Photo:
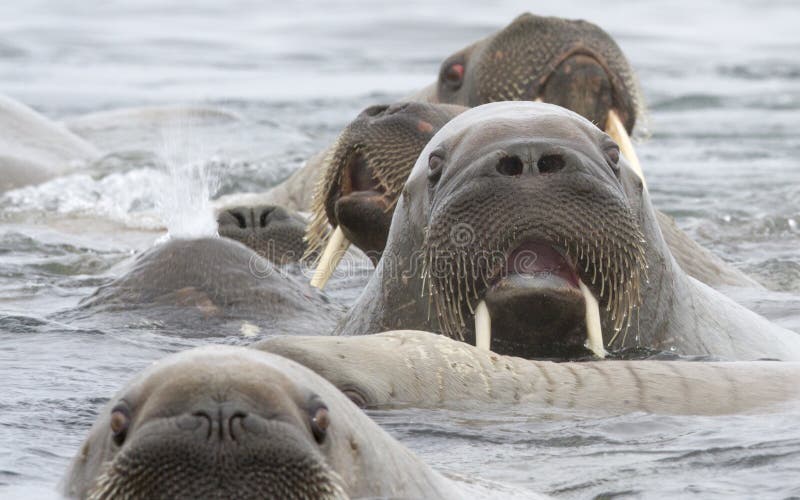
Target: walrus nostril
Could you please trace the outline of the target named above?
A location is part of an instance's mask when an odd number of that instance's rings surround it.
[[[245,229],[247,226],[247,224],[245,216],[241,213],[240,212],[231,210],[232,211],[228,211],[228,214],[232,216],[236,221],[237,224],[239,228]]]
[[[542,156],[537,162],[537,167],[540,173],[550,173],[555,172],[562,169],[565,165],[565,161],[561,155],[555,154]]]
[[[275,210],[274,207],[270,207],[263,210],[260,215],[259,222],[259,226],[264,229],[267,225],[267,219],[271,213]]]
[[[496,168],[499,173],[506,176],[518,176],[522,174],[524,169],[524,165],[521,159],[517,156],[506,156],[499,160]]]
[[[409,107],[409,103],[401,103],[397,104],[393,104],[388,107],[385,114],[390,115],[395,114],[401,112],[405,110]]]
[[[237,411],[229,418],[228,423],[228,430],[230,437],[236,442],[241,435],[243,431],[243,423],[248,414],[240,411]]]
[[[364,110],[362,113],[367,116],[373,117],[381,115],[385,111],[391,106],[388,105],[373,105]]]
[[[205,420],[207,425],[206,438],[210,439],[213,432],[213,420],[209,414],[204,411],[196,411],[192,413],[192,416]]]

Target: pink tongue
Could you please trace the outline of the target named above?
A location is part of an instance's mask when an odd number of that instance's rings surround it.
[[[528,275],[545,278],[549,276],[557,276],[569,282],[577,287],[579,280],[572,267],[563,255],[551,246],[543,243],[527,242],[519,246],[509,254],[507,262],[507,270],[509,274]]]

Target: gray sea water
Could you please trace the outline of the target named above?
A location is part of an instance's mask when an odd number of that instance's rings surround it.
[[[331,140],[342,127],[368,104],[392,101],[432,81],[444,56],[503,26],[523,11],[595,21],[615,37],[638,73],[649,111],[637,145],[654,201],[696,239],[753,276],[770,290],[729,290],[736,299],[790,329],[800,331],[800,6],[792,0],[518,2],[344,1],[330,2],[109,0],[105,2],[32,0],[0,3],[0,90],[54,119],[78,125],[107,156],[73,174],[37,186],[0,194],[0,498],[56,498],[56,485],[104,401],[145,365],[167,353],[211,341],[238,340],[176,337],[155,327],[70,324],[52,319],[124,270],[134,256],[163,235],[159,193],[170,180],[152,159],[162,140],[155,126],[77,120],[81,115],[125,107],[180,105],[221,107],[240,116],[242,120],[218,120],[188,131],[218,161],[218,196],[241,191],[260,191],[276,183]],[[761,415],[726,417],[670,417],[636,414],[623,416],[567,415],[496,408],[478,412],[412,410],[374,411],[371,416],[431,465],[447,474],[570,498],[613,497],[784,498],[800,496],[800,410],[787,409]],[[339,300],[352,300],[352,293],[342,290]]]

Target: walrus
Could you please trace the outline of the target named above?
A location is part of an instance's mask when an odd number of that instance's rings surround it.
[[[644,348],[688,355],[711,355],[738,360],[766,358],[800,359],[800,336],[773,324],[687,275],[677,264],[665,242],[642,178],[630,169],[616,142],[586,119],[561,107],[543,103],[503,102],[471,108],[447,123],[422,150],[397,202],[384,254],[361,296],[337,328],[336,334],[370,334],[399,328],[438,332],[504,354],[531,357],[571,358],[591,352],[602,358],[606,349]]]
[[[93,499],[128,498],[263,498],[278,499],[411,498],[458,498],[463,496],[456,484],[444,479],[386,433],[332,385],[307,368],[279,356],[243,347],[209,346],[174,354],[151,365],[116,394],[101,412],[67,472],[64,491],[68,496]]]
[[[69,172],[76,164],[89,162],[101,155],[97,149],[62,126],[55,123],[23,104],[0,94],[0,128],[3,132],[0,136],[0,192],[41,183],[61,174]]]
[[[644,107],[633,71],[619,47],[605,31],[590,22],[552,17],[544,17],[524,12],[504,28],[456,52],[443,61],[436,81],[401,100],[408,101],[453,104],[471,107],[489,102],[504,100],[541,100],[561,105],[587,115],[589,119],[621,136],[629,143],[628,137]],[[309,159],[307,163],[284,182],[259,195],[229,196],[218,200],[218,209],[255,202],[275,204],[303,211],[308,210],[311,204],[313,189],[319,171],[329,153],[330,148]],[[634,155],[632,147],[626,153],[631,159]]]
[[[329,244],[336,252],[345,245],[332,242],[338,233],[329,231],[329,226],[340,229],[344,240],[358,247],[376,264],[385,246],[395,204],[417,158],[431,137],[448,121],[469,108],[453,105],[408,102],[372,106],[363,111],[337,138],[321,168],[311,207],[312,217],[306,233],[308,244],[306,260],[315,262]],[[679,265],[691,276],[706,284],[716,287],[725,285],[759,287],[756,282],[698,244],[679,229],[672,218],[656,209],[657,220],[669,248]],[[321,270],[330,271],[334,264],[322,263]],[[229,211],[246,212],[246,207]]]
[[[305,218],[297,212],[273,205],[262,205],[253,207],[242,207],[225,210],[219,213],[217,217],[219,235],[228,238],[241,242],[252,249],[261,256],[277,264],[286,264],[299,261],[306,254],[307,246],[305,235],[307,222]],[[316,252],[312,251],[307,254],[307,258],[314,258]]]
[[[374,335],[351,337],[312,336],[274,337],[256,343],[252,347],[291,359],[311,369],[340,389],[362,408],[404,406],[433,408],[496,405],[528,405],[536,407],[587,410],[601,414],[647,413],[709,415],[768,411],[775,406],[800,401],[800,387],[796,382],[800,374],[800,364],[769,361],[723,362],[673,361],[607,361],[565,362],[537,361],[495,354],[437,334],[418,331],[391,331]]]
[[[137,257],[129,269],[113,281],[100,287],[89,297],[83,300],[77,309],[66,313],[69,317],[95,321],[98,314],[104,315],[103,325],[122,323],[126,325],[145,324],[188,336],[231,335],[255,338],[263,331],[294,333],[332,330],[336,320],[344,313],[344,308],[285,269],[277,267],[241,243],[225,238],[208,238],[191,239],[173,238],[150,249]]]

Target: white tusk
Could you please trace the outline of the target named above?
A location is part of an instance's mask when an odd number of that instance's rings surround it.
[[[311,286],[321,289],[323,289],[325,285],[335,270],[350,244],[340,227],[337,226],[334,231],[325,248],[312,277],[311,282]]]
[[[599,309],[599,304],[587,286],[581,281],[579,281],[580,288],[585,300],[586,318],[587,340],[586,347],[594,353],[598,358],[603,359],[607,354],[604,348],[601,323]]]
[[[646,187],[644,175],[639,161],[630,138],[616,111],[610,109],[606,125],[606,132],[619,146],[622,153],[628,161],[632,169],[640,178],[644,186]]]
[[[491,347],[491,317],[485,301],[481,300],[475,310],[475,331],[476,347],[479,349],[489,351]]]

